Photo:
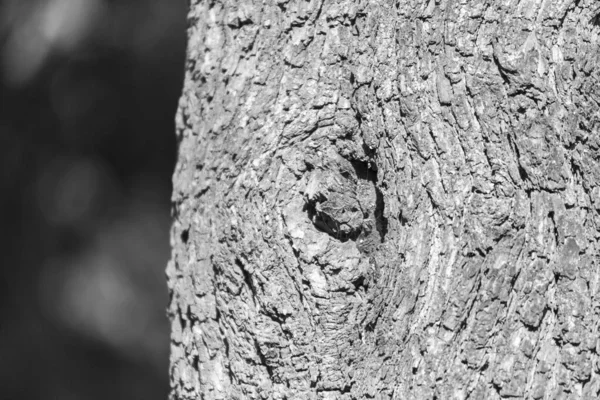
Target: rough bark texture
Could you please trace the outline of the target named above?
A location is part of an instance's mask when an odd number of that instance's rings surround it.
[[[600,320],[598,254],[600,190],[598,45],[600,32],[596,0],[355,0],[195,0],[191,4],[186,79],[177,120],[180,148],[174,183],[173,257],[168,268],[172,325],[172,399],[582,399],[598,398],[600,388],[598,327]]]

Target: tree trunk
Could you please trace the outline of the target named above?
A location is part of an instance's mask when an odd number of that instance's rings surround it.
[[[179,160],[174,177],[173,256],[167,272],[171,292],[172,348],[171,365],[172,399],[552,399],[594,399],[600,392],[598,325],[600,321],[598,254],[600,191],[598,48],[600,43],[596,0],[310,0],[195,0],[191,6],[185,84],[178,114]]]

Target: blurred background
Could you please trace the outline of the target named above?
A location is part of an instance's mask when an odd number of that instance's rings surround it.
[[[0,197],[1,250],[0,303],[0,399],[166,399],[168,391],[169,324],[165,314],[168,299],[164,269],[170,253],[169,244],[171,177],[176,155],[174,116],[182,84],[186,36],[187,0],[1,0],[0,5]]]

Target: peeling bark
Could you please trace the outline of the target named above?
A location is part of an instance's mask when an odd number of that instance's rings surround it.
[[[432,0],[428,1],[272,0],[191,1],[186,81],[177,117],[179,160],[174,176],[173,256],[167,270],[171,299],[172,343],[171,366],[172,399],[591,399],[600,397],[598,326],[600,320],[598,254],[600,195],[598,78],[600,6],[593,0]]]

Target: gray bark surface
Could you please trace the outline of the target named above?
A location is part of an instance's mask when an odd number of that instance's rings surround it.
[[[191,1],[186,77],[178,114],[179,159],[174,176],[173,256],[167,270],[171,296],[172,344],[171,367],[172,399],[586,399],[598,398],[600,389],[598,328],[600,321],[598,254],[600,190],[598,45],[600,5],[591,0],[384,0],[362,1],[336,0]]]

